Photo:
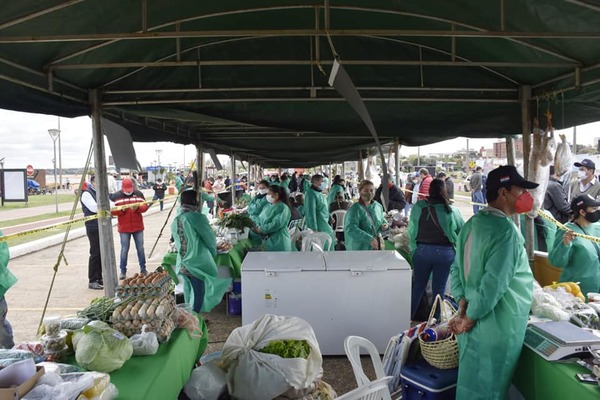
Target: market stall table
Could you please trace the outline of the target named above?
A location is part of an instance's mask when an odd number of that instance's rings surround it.
[[[513,379],[513,383],[519,390],[526,400],[562,400],[566,399],[589,400],[600,398],[600,386],[579,382],[576,377],[577,372],[587,374],[591,372],[586,369],[576,364],[569,364],[557,362],[549,362],[542,358],[527,347],[524,347]]]

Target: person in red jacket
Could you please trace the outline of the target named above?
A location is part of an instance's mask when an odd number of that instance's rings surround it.
[[[134,186],[131,179],[123,179],[121,190],[114,193],[110,198],[114,203],[116,207],[125,206],[133,204],[133,206],[123,209],[119,209],[112,211],[112,215],[118,216],[118,230],[120,237],[121,248],[120,257],[120,274],[119,279],[126,279],[128,253],[129,251],[131,237],[133,237],[135,243],[141,274],[147,274],[143,238],[144,227],[142,214],[148,210],[148,206],[145,202],[144,194],[138,190],[134,190]],[[136,203],[144,203],[138,205]]]
[[[433,179],[428,170],[422,167],[419,171],[421,182],[418,193],[418,200],[422,200],[428,198],[429,196],[429,190],[431,182]]]

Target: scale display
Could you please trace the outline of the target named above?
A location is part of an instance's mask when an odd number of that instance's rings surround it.
[[[551,322],[546,322],[532,323],[527,327],[524,344],[529,348],[548,361],[556,361],[577,353],[588,351],[588,349],[600,349],[600,338],[566,321]]]

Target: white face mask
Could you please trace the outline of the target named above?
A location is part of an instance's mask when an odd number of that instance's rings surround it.
[[[268,193],[268,189],[259,189],[258,192],[259,194],[264,195]]]
[[[124,194],[128,196],[133,194],[133,192],[123,192]]]
[[[585,179],[587,176],[587,175],[586,171],[580,170],[578,172],[578,178],[581,180]]]
[[[267,194],[266,198],[269,203],[273,204],[275,201],[275,200],[272,196],[268,195]]]

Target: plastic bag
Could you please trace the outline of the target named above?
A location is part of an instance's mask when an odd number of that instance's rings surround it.
[[[231,396],[239,400],[266,398],[274,398],[281,395],[291,389],[303,389],[308,387],[318,378],[322,376],[322,356],[312,327],[305,321],[296,317],[279,316],[267,314],[250,324],[236,329],[231,333],[224,346],[223,350],[222,361],[227,371],[227,377],[228,389]],[[261,353],[260,350],[274,340],[306,340],[310,347],[310,353],[307,359],[299,358],[284,359],[276,355]]]
[[[227,385],[226,374],[222,369],[218,367],[217,362],[213,361],[196,368],[192,372],[189,380],[185,386],[184,389],[185,394],[192,400],[216,400],[227,390]]]
[[[59,400],[70,400],[76,398],[83,391],[93,385],[94,379],[91,374],[84,374],[78,379],[74,381],[66,381],[59,375],[53,372],[49,372],[40,377],[34,388],[21,399],[26,400],[44,400],[48,399]]]
[[[53,372],[59,374],[74,373],[83,371],[83,369],[77,366],[69,364],[49,362],[41,362],[36,364],[36,366],[40,366],[44,368],[46,372]]]
[[[199,325],[199,320],[197,316],[185,309],[180,307],[176,307],[173,313],[172,317],[178,328],[186,329],[188,333],[191,338],[200,338],[203,334],[201,329]]]
[[[129,340],[130,340],[133,347],[133,356],[149,355],[153,355],[157,353],[159,346],[158,340],[156,334],[153,332],[147,332],[147,326],[145,323],[142,327],[142,330],[140,334],[133,335]]]

